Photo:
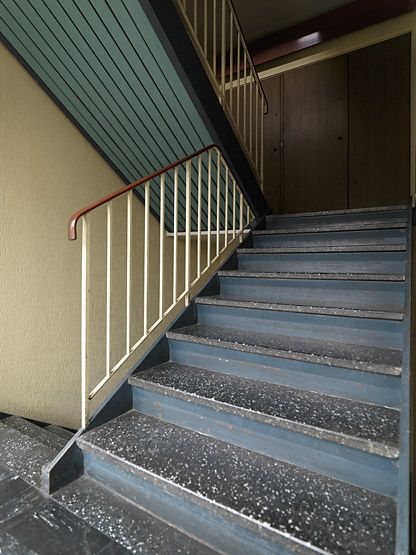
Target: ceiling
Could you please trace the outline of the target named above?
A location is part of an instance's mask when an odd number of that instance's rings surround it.
[[[351,0],[255,0],[234,0],[233,3],[237,13],[247,42],[249,42],[308,20],[316,16],[330,11],[343,5],[351,3]]]

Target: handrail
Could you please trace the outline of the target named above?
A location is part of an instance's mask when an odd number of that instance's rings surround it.
[[[68,238],[70,241],[77,240],[77,224],[80,218],[90,212],[112,200],[126,193],[167,172],[184,163],[192,158],[194,158],[214,148],[218,149],[222,153],[221,148],[215,144],[211,144],[175,162],[140,179],[109,194],[79,210],[72,214],[68,222]]]
[[[238,15],[234,7],[232,0],[226,0],[229,5],[230,9],[233,11],[234,15],[235,22],[241,36],[241,40],[247,50],[249,62],[256,80],[262,92],[262,96],[263,96],[266,108],[263,115],[268,114],[269,108],[267,97],[260,79],[259,78],[258,73],[256,69],[249,49],[243,33]]]
[[[230,247],[245,238],[254,219],[249,203],[218,146],[211,144],[177,161],[99,199],[74,213],[68,221],[68,238],[72,241],[77,240],[77,222],[82,223],[80,234],[81,238],[81,415],[83,428],[87,425],[98,402],[94,398],[105,387],[117,387],[119,376],[125,377],[128,371],[138,362],[143,351],[139,349],[153,331],[173,318],[179,304],[189,305],[191,296],[202,280],[210,277]],[[133,204],[133,189],[143,185],[143,206]],[[105,205],[106,221],[102,227],[101,213],[94,218],[94,209]],[[118,205],[116,216],[113,201],[123,195],[127,203]],[[97,325],[97,316],[103,308],[105,312],[104,325]],[[158,209],[153,211],[153,203],[157,197]],[[98,366],[102,354],[102,373]],[[138,226],[142,232],[136,233]]]

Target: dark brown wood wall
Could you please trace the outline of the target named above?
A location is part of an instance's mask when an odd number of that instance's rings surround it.
[[[269,104],[269,112],[265,120],[265,195],[275,213],[338,209],[406,203],[409,197],[410,145],[410,35],[406,35],[335,58],[297,69],[263,81]]]

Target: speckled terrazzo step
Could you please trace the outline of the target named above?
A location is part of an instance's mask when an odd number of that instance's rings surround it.
[[[407,249],[405,245],[359,245],[351,246],[347,245],[339,246],[298,246],[294,247],[282,246],[281,247],[243,248],[237,250],[237,254],[275,254],[310,253],[358,253],[381,252],[403,252]]]
[[[0,422],[17,430],[31,438],[32,438],[55,450],[59,450],[66,445],[66,441],[61,437],[55,434],[50,430],[37,425],[23,418],[15,416],[9,416],[0,421]]]
[[[251,301],[223,295],[211,295],[213,296],[199,297],[195,299],[195,304],[249,308],[265,310],[302,313],[360,318],[381,319],[403,321],[403,312],[398,312],[378,310],[352,309],[339,307],[306,305],[296,304],[283,304],[267,302]]]
[[[272,553],[281,549],[298,553],[316,553],[316,549],[339,555],[358,553],[369,555],[382,552],[386,555],[394,553],[395,504],[392,499],[270,458],[134,411],[131,411],[87,433],[77,441],[86,454],[86,471],[94,478],[104,480],[125,496],[141,493],[143,502],[164,512],[168,498],[176,509],[169,513],[172,522],[182,521],[191,528],[199,526],[200,535],[211,537],[220,546],[226,534],[234,541],[227,553]],[[212,517],[221,527],[212,528]],[[157,492],[152,498],[151,491]]]
[[[318,280],[331,280],[354,281],[379,281],[404,282],[404,274],[390,274],[368,273],[341,273],[319,272],[290,272],[260,271],[238,270],[222,270],[218,272],[218,277],[243,277],[269,279],[279,279]]]
[[[57,425],[48,425],[46,428],[48,431],[56,435],[62,439],[65,440],[65,443],[71,439],[73,437],[74,433],[67,429]]]
[[[307,338],[260,333],[235,329],[210,327],[198,325],[192,325],[167,332],[168,339],[172,340],[183,341],[259,354],[339,367],[392,375],[401,375],[402,354],[400,350],[319,340],[311,340]]]
[[[280,427],[368,452],[391,458],[397,458],[399,453],[399,429],[400,411],[379,406],[291,388],[171,362],[167,362],[143,372],[139,372],[129,380],[131,385],[179,398],[189,403],[197,403],[210,408],[227,412],[243,418],[248,418],[267,425]]]
[[[0,464],[33,485],[40,487],[41,481],[41,470],[42,466],[53,459],[61,449],[61,445],[52,446],[48,446],[43,442],[30,436],[14,427],[5,424],[0,421]]]
[[[96,481],[84,476],[71,483],[54,494],[53,498],[61,505],[88,524],[127,549],[129,553],[139,553],[149,555],[172,555],[176,554],[191,555],[214,555],[216,552],[207,547],[124,499]]]

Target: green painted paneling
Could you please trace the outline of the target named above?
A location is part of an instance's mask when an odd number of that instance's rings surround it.
[[[144,12],[138,0],[0,0],[1,33],[38,77],[130,183],[212,142],[211,137]],[[173,191],[170,181],[167,196],[167,227],[172,228],[172,213]],[[184,180],[181,174],[179,199],[180,209],[179,227],[184,225]],[[152,185],[152,208],[158,213],[159,201],[158,186]],[[203,221],[206,222],[206,195],[203,210]],[[196,199],[196,183],[193,179],[193,198]],[[194,230],[196,225],[195,210],[192,218]]]

